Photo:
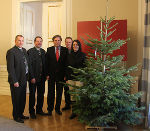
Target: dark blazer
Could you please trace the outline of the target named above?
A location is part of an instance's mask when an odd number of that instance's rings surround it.
[[[23,54],[22,52],[18,47],[14,46],[14,47],[8,50],[6,56],[7,62],[8,78],[8,82],[11,84],[15,84],[13,83],[19,82],[20,85],[24,85],[26,83],[26,79],[27,79],[25,66],[23,57],[25,56],[28,64],[28,68],[29,66],[29,61],[27,53],[25,48],[21,48],[23,49]]]
[[[46,59],[46,68],[47,76],[50,76],[50,79],[56,76],[59,80],[62,79],[64,79],[65,72],[66,66],[67,50],[66,48],[61,46],[60,51],[60,56],[58,61],[58,63],[56,59],[55,48],[54,46],[47,48]]]
[[[29,60],[31,65],[30,78],[29,76],[30,80],[33,78],[35,78],[38,82],[42,76],[43,80],[46,80],[45,67],[45,53],[46,53],[44,49],[41,48],[40,50],[41,54],[41,56],[39,56],[39,51],[34,47],[30,49],[27,51],[27,52],[29,56]],[[40,62],[42,59],[42,72],[40,72],[40,67],[41,69],[40,65]]]

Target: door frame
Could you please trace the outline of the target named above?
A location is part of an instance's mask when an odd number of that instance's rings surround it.
[[[11,46],[12,48],[14,45],[14,40],[16,35],[19,34],[20,34],[21,29],[20,28],[20,4],[23,2],[43,2],[40,0],[12,0],[12,31]],[[44,0],[44,2],[64,2],[65,6],[64,4],[65,7],[66,17],[67,15],[66,20],[66,36],[68,36],[72,37],[72,0]],[[44,48],[46,48],[46,47],[43,43]]]

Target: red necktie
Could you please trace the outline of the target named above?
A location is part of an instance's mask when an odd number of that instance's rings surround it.
[[[56,58],[58,62],[59,56],[59,50],[57,46],[56,49]]]

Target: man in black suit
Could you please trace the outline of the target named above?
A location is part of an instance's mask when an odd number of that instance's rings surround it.
[[[17,122],[24,123],[23,119],[29,119],[29,117],[23,115],[23,113],[25,108],[26,98],[26,89],[27,81],[29,70],[29,63],[28,56],[25,49],[22,47],[24,43],[24,37],[21,35],[17,35],[15,39],[15,46],[8,50],[6,55],[7,63],[8,77],[8,81],[10,85],[11,94],[13,107],[13,119]]]
[[[54,45],[55,46],[50,47],[47,49],[46,58],[46,68],[47,72],[48,88],[48,94],[47,98],[48,108],[48,114],[51,115],[54,107],[55,93],[55,83],[56,85],[56,98],[55,111],[57,114],[62,115],[62,112],[60,110],[61,101],[63,88],[63,84],[60,82],[64,82],[65,70],[66,60],[67,54],[67,50],[66,48],[61,46],[61,43],[62,39],[60,35],[56,35],[52,38]]]
[[[37,36],[34,40],[35,47],[32,48],[28,50],[29,59],[31,64],[31,68],[29,84],[29,92],[30,90],[29,97],[29,110],[30,116],[32,119],[36,119],[35,110],[34,108],[35,104],[35,93],[37,89],[37,99],[36,110],[36,114],[42,115],[46,115],[47,114],[42,111],[44,99],[45,87],[45,82],[46,78],[45,69],[45,50],[41,48],[43,40],[42,39],[40,36]]]
[[[65,105],[62,109],[62,111],[68,110],[72,107],[70,105],[71,103],[69,91],[69,87],[66,85],[65,84],[64,89],[65,103]],[[71,52],[72,40],[72,38],[70,37],[66,37],[65,40],[65,44],[68,51],[68,56]]]

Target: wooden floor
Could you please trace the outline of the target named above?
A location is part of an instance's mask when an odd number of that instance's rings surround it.
[[[29,127],[30,127],[36,131],[86,131],[85,129],[85,125],[80,123],[77,119],[78,118],[72,119],[74,120],[69,120],[69,117],[71,113],[70,109],[69,111],[64,111],[62,115],[62,116],[55,114],[55,111],[53,111],[52,116],[43,116],[37,115],[37,119],[32,119],[26,120],[24,124]],[[7,118],[12,119],[12,107],[11,98],[10,96],[0,95],[0,116],[6,117]],[[27,94],[27,99],[25,111],[24,115],[29,115],[28,108],[28,96]],[[140,128],[135,128],[131,131],[146,131]],[[46,100],[45,98],[44,111],[46,112],[47,105],[46,104]],[[96,131],[96,129],[88,129],[88,131]],[[64,106],[64,102],[62,102],[62,106]],[[126,131],[128,131],[127,129]]]

